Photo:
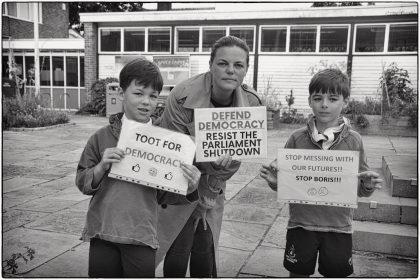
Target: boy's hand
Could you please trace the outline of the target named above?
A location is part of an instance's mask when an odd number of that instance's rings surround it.
[[[216,161],[211,163],[216,169],[225,169],[229,168],[232,162],[232,157],[228,155],[221,155]]]
[[[187,194],[189,194],[193,192],[197,189],[200,179],[201,175],[201,173],[197,167],[193,165],[186,164],[181,162],[180,166],[183,172],[184,177],[188,180],[188,187]]]
[[[261,169],[260,170],[260,176],[267,181],[271,189],[272,189],[275,191],[277,191],[277,175],[278,171],[277,164],[277,160],[274,161],[268,165],[263,164]]]
[[[373,171],[363,171],[365,172],[358,173],[358,177],[363,180],[364,185],[366,189],[372,191],[370,190],[377,189],[381,189],[382,187],[381,183],[383,183],[383,179],[379,179],[379,174]]]
[[[115,147],[111,148],[109,148],[105,149],[100,163],[99,162],[100,168],[104,171],[106,171],[110,168],[112,163],[117,163],[121,161],[124,156],[124,152],[122,149]]]

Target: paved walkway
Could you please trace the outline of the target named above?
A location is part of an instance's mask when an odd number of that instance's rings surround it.
[[[3,242],[2,247],[3,261],[11,258],[12,254],[26,252],[25,245],[35,250],[34,258],[26,263],[21,259],[17,260],[17,275],[23,277],[87,277],[88,251],[89,244],[79,241],[90,197],[82,195],[74,184],[75,173],[78,160],[88,137],[96,130],[107,123],[106,118],[73,116],[71,121],[76,124],[51,129],[36,131],[3,132],[2,192]],[[270,190],[258,176],[258,171],[262,160],[245,161],[241,168],[228,183],[226,194],[226,203],[220,245],[219,277],[287,277],[288,273],[282,265],[285,242],[286,205],[276,202],[276,194]],[[372,253],[354,252],[355,277],[417,277],[417,261]],[[417,150],[417,139],[405,137],[364,136],[364,142],[370,165],[374,168],[381,168],[381,156],[401,153],[415,154]],[[270,162],[275,156],[275,149],[283,146],[291,129],[269,131],[269,158],[264,162]],[[161,265],[157,270],[157,276],[162,276]]]

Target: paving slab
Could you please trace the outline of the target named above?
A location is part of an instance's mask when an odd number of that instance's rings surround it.
[[[23,177],[16,177],[11,179],[2,182],[3,184],[2,188],[3,194],[22,189],[35,185],[43,183],[48,181],[49,180],[42,179]]]
[[[239,175],[254,175],[254,176],[258,175],[261,164],[258,160],[258,162],[242,161],[239,169],[235,174],[234,176]]]
[[[73,162],[78,162],[82,153],[83,149],[76,149],[74,152],[74,150],[67,152],[59,152],[53,155],[46,157],[42,158],[45,160],[53,161],[68,162],[72,163]]]
[[[66,234],[54,233],[42,231],[23,228],[17,228],[3,234],[3,240],[7,240],[7,242],[3,242],[3,248],[2,252],[3,260],[9,259],[14,253],[23,253],[26,251],[25,246],[35,250],[34,258],[26,263],[21,259],[17,260],[18,265],[17,274],[25,273],[51,260],[81,243],[78,237]]]
[[[407,198],[400,198],[401,203],[401,223],[406,224],[417,225],[418,223],[418,204],[417,199]]]
[[[249,251],[253,251],[258,245],[263,238],[265,234],[269,227],[266,225],[261,225],[255,224],[251,226],[247,223],[232,221],[223,221],[222,224],[219,246],[224,246],[222,247],[244,250]]]
[[[222,247],[219,247],[218,278],[234,278],[238,276],[238,273],[249,257],[252,252],[248,251]]]
[[[240,183],[244,185],[248,184],[248,183],[254,179],[257,174],[253,175],[238,175],[234,174],[228,181],[228,182],[233,183]]]
[[[34,221],[38,219],[47,215],[49,215],[46,213],[29,211],[25,211],[13,209],[4,209],[3,207],[2,216],[2,231],[5,232],[21,226]]]
[[[74,204],[71,208],[72,210],[83,211],[86,213],[88,209],[90,203],[91,197],[92,196],[86,196],[86,199],[78,203]]]
[[[252,277],[253,275],[257,275],[265,277],[289,277],[289,272],[284,268],[283,263],[284,249],[275,248],[273,247],[259,246],[257,249],[248,260],[244,267],[242,268],[241,273],[249,274],[249,277]]]
[[[88,277],[88,266],[89,246],[89,242],[84,242],[74,247],[57,257],[35,269],[21,276],[23,277],[29,277],[44,278],[48,277],[59,278],[84,278]]]
[[[267,185],[263,179],[255,179],[245,188],[241,190],[241,192],[232,199],[231,203],[236,204],[250,204],[253,206],[257,206],[265,208],[278,208],[281,204],[277,200],[277,193],[273,191],[267,186],[262,187],[258,185],[264,184]],[[259,181],[261,182],[254,182]]]
[[[62,200],[81,201],[85,200],[89,197],[86,195],[82,194],[78,188],[76,187],[72,188],[67,188],[58,192],[54,193],[53,195],[49,196],[48,197],[52,199]]]
[[[14,164],[22,162],[26,162],[32,160],[41,158],[48,154],[48,152],[41,150],[32,150],[27,152],[19,153],[7,153],[3,155],[3,163],[10,164]]]
[[[5,181],[21,175],[27,174],[31,172],[39,172],[42,170],[39,168],[33,167],[23,166],[19,164],[8,164],[6,165],[2,165],[2,180]]]
[[[82,233],[84,226],[86,218],[86,211],[79,211],[66,209],[61,211],[45,216],[25,225],[25,228],[28,228],[40,230],[53,232],[70,234],[75,235],[80,237]]]
[[[268,225],[272,223],[279,211],[278,209],[266,208],[262,208],[257,206],[251,207],[248,205],[246,206],[228,203],[224,209],[223,220],[230,221],[238,221],[254,223],[259,224],[264,224]]]
[[[288,217],[286,217],[278,216],[265,237],[261,245],[269,247],[275,247],[284,249],[286,244],[286,235],[287,229]]]
[[[414,150],[415,151],[417,150],[418,146],[418,139],[414,137],[389,137],[389,139],[398,154],[412,154]]]
[[[13,208],[16,208],[14,209],[28,210],[44,212],[51,213],[67,208],[77,203],[79,201],[67,200],[62,200],[56,199],[49,197],[42,197],[44,198],[35,199],[25,203],[19,205]]]
[[[243,183],[231,183],[228,181],[226,182],[225,197],[225,201],[229,201],[238,193],[245,187]]]

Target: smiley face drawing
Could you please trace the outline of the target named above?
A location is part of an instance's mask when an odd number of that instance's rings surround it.
[[[318,192],[320,196],[326,196],[328,193],[328,189],[325,187],[321,187]]]
[[[313,196],[314,196],[318,193],[316,189],[315,188],[311,188],[307,190],[308,195]]]

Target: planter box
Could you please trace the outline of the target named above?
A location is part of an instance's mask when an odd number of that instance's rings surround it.
[[[359,128],[354,124],[351,126],[361,134],[378,135],[400,136],[404,136],[417,137],[417,127],[411,127],[409,121],[409,117],[401,117],[397,119],[389,118],[386,123],[382,121],[382,116],[378,115],[365,115],[365,116],[369,122],[369,127],[365,128]]]

